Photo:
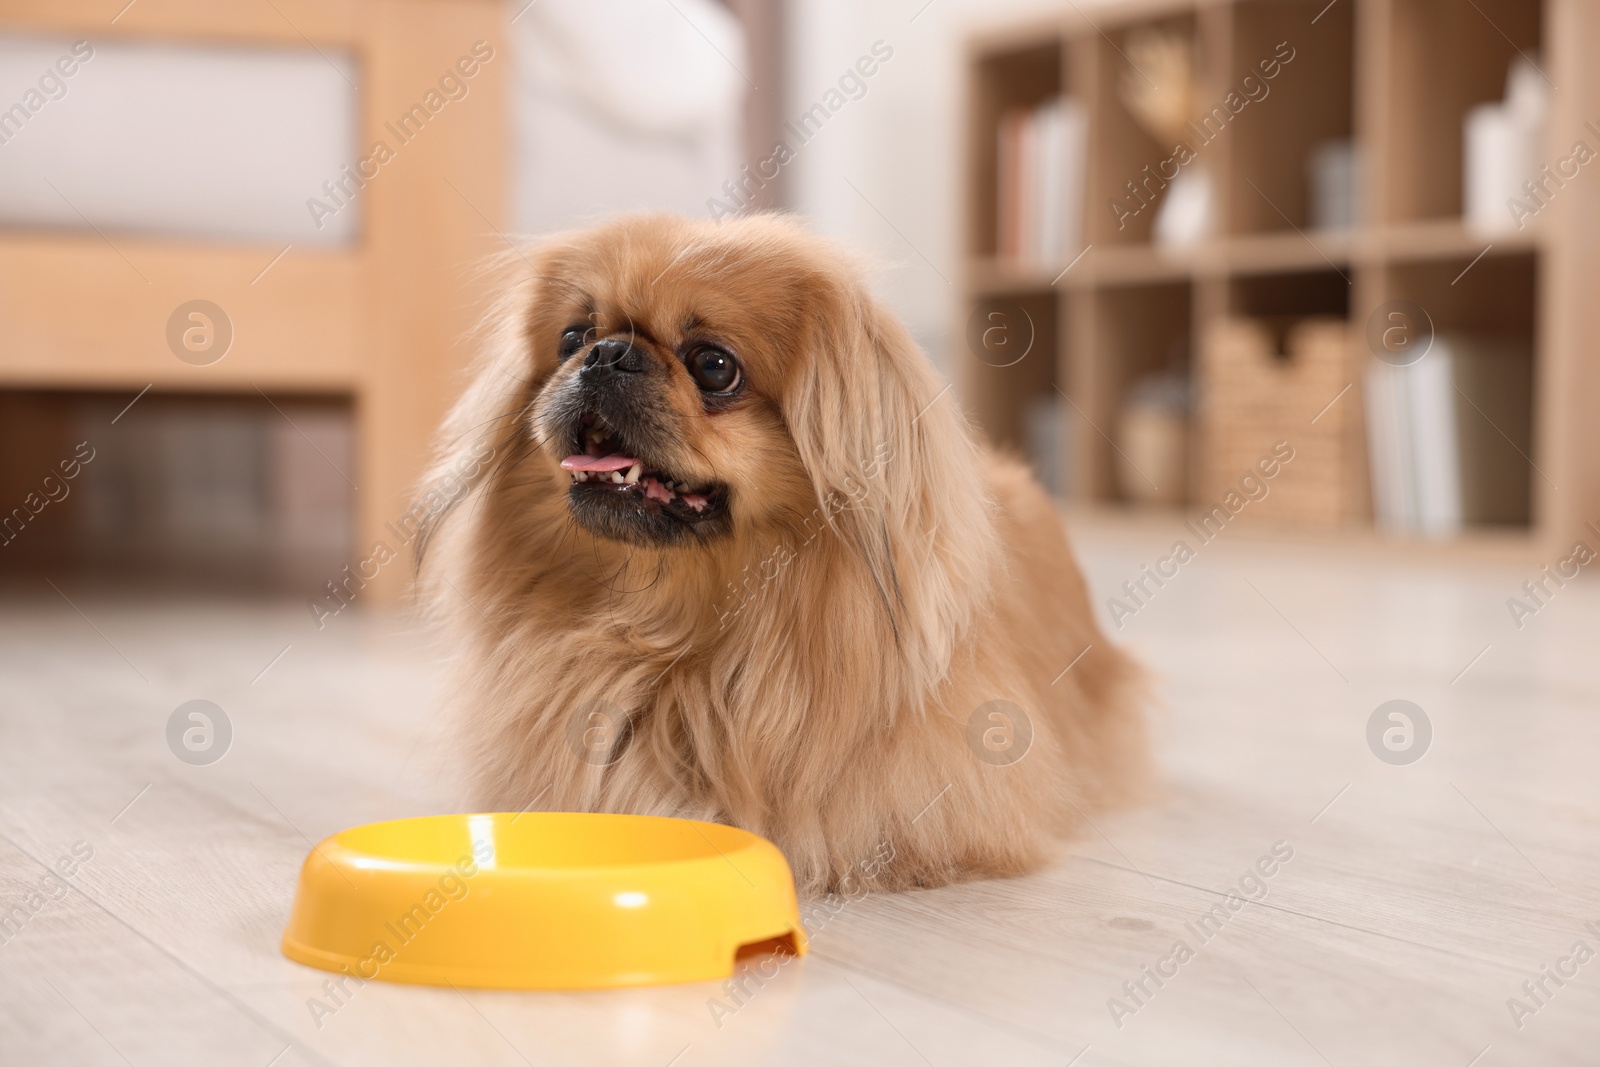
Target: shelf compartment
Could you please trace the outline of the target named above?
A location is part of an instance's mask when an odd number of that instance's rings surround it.
[[[1417,302],[1428,312],[1436,331],[1457,330],[1534,335],[1538,311],[1539,255],[1529,252],[1514,252],[1502,255],[1492,253],[1473,264],[1471,255],[1392,264],[1387,271],[1386,291],[1389,299],[1407,299]]]
[[[1547,491],[1534,440],[1534,399],[1539,371],[1538,301],[1540,265],[1538,255],[1526,253],[1484,257],[1474,265],[1469,257],[1395,264],[1385,270],[1384,289],[1390,300],[1412,300],[1426,310],[1435,338],[1425,360],[1452,349],[1472,356],[1453,374],[1463,505],[1468,524],[1526,529],[1532,523],[1534,496],[1541,487]]]
[[[1002,115],[1009,111],[1035,107],[1062,93],[1066,84],[1063,66],[1064,41],[1054,36],[1010,47],[995,45],[973,57],[969,65],[972,80],[969,88],[968,189],[969,200],[967,241],[970,255],[993,258],[998,253],[999,154],[998,133]]]
[[[1027,458],[1046,486],[1063,493],[1071,484],[1061,459],[1067,446],[1058,434],[1052,438],[1048,423],[1053,417],[1059,426],[1067,425],[1055,408],[1060,396],[1056,389],[1065,336],[1062,302],[1059,295],[1047,289],[976,298],[965,329],[962,392],[968,411],[986,431],[994,447]]]
[[[1136,384],[1148,377],[1168,372],[1188,380],[1192,365],[1194,287],[1189,281],[1110,287],[1084,295],[1091,309],[1091,361],[1073,378],[1072,401],[1075,418],[1072,434],[1082,499],[1130,502],[1129,484],[1134,478],[1150,479],[1150,473],[1131,470],[1128,458],[1120,452],[1121,420]],[[1189,463],[1185,460],[1182,479],[1187,485]],[[1169,488],[1156,482],[1152,488],[1165,493]]]
[[[1160,163],[1172,156],[1175,145],[1161,143],[1126,106],[1120,87],[1125,78],[1158,85],[1156,79],[1134,67],[1127,55],[1131,36],[1153,32],[1168,33],[1187,42],[1194,57],[1195,78],[1202,85],[1207,83],[1206,70],[1211,50],[1200,48],[1199,20],[1193,12],[1181,12],[1162,18],[1139,21],[1113,28],[1082,42],[1088,70],[1092,71],[1088,93],[1091,104],[1088,167],[1086,185],[1086,240],[1095,244],[1147,244],[1168,183],[1160,173]]]
[[[1543,30],[1543,4],[1534,0],[1475,0],[1470,10],[1451,0],[1392,0],[1385,69],[1381,73],[1390,91],[1381,118],[1387,126],[1378,194],[1383,199],[1382,220],[1393,222],[1462,216],[1463,120],[1474,105],[1502,100],[1511,63],[1524,53],[1538,63]]]
[[[1232,7],[1232,50],[1225,90],[1246,103],[1217,138],[1227,140],[1229,175],[1221,197],[1227,233],[1240,234],[1319,229],[1312,205],[1312,164],[1319,147],[1335,141],[1353,142],[1354,96],[1353,92],[1355,3],[1331,5],[1311,27],[1302,6],[1273,0],[1245,0]]]
[[[1347,275],[1330,269],[1319,271],[1246,275],[1231,277],[1227,283],[1227,310],[1230,315],[1252,319],[1263,325],[1270,333],[1278,353],[1286,352],[1285,342],[1288,331],[1301,320],[1314,317],[1349,320],[1352,288]]]

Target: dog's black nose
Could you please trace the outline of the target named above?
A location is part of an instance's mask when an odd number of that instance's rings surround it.
[[[605,339],[595,344],[586,356],[583,364],[585,373],[601,373],[607,371],[638,373],[645,369],[644,354],[628,341],[617,339]]]

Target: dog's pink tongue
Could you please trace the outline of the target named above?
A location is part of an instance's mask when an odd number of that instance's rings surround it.
[[[570,471],[599,472],[608,472],[627,469],[638,461],[632,457],[620,454],[613,454],[608,456],[572,455],[561,461],[561,468]]]

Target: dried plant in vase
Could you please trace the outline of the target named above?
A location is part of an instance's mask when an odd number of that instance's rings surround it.
[[[1193,44],[1189,35],[1175,30],[1150,28],[1131,31],[1125,44],[1129,66],[1119,82],[1119,96],[1130,113],[1161,147],[1174,152],[1164,163],[1175,166],[1195,158],[1185,144],[1188,126],[1197,114],[1197,90]],[[1194,243],[1210,234],[1214,215],[1211,179],[1203,165],[1195,164],[1169,174],[1160,166],[1128,179],[1127,186],[1139,208],[1128,215],[1140,214],[1146,205],[1161,200],[1153,228],[1155,242],[1168,246]],[[1125,224],[1125,217],[1118,214],[1119,229]]]
[[[1130,65],[1123,73],[1118,93],[1126,107],[1154,139],[1165,149],[1184,138],[1186,126],[1196,115],[1196,92],[1193,49],[1189,36],[1175,31],[1150,28],[1129,32],[1126,50]]]

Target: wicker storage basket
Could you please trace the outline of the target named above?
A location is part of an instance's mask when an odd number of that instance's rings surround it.
[[[1364,455],[1361,449],[1360,391],[1350,370],[1348,323],[1337,318],[1310,318],[1289,326],[1281,354],[1269,323],[1247,318],[1225,318],[1213,326],[1206,336],[1202,354],[1200,493],[1196,502],[1206,507],[1222,499],[1281,440],[1294,448],[1294,458],[1271,480],[1269,497],[1260,504],[1263,519],[1303,525],[1338,525],[1361,517],[1366,511]]]

